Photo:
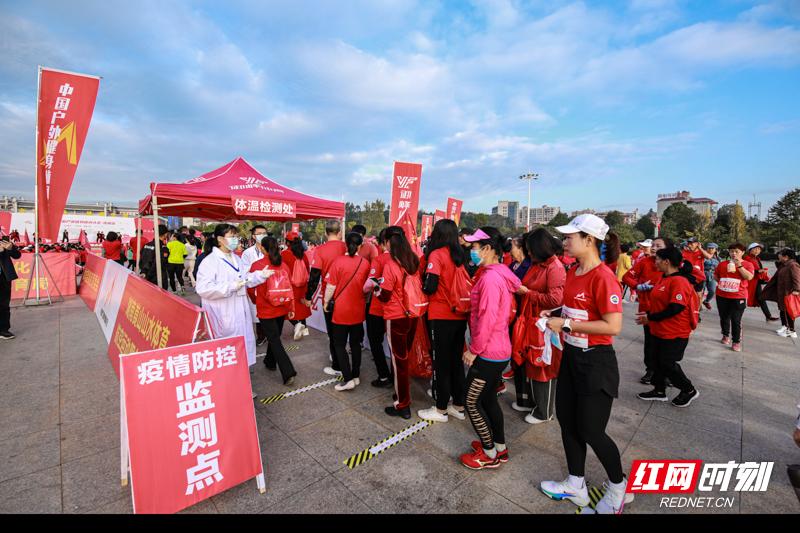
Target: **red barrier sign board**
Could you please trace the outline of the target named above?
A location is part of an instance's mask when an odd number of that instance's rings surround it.
[[[122,446],[123,462],[129,452],[134,513],[173,513],[202,501],[255,477],[260,489],[264,490],[263,470],[247,362],[247,355],[243,337],[239,336],[121,356],[122,410]]]
[[[46,296],[49,290],[50,297],[57,297],[56,285],[63,296],[76,295],[76,285],[75,276],[76,272],[74,255],[68,253],[47,253],[40,256],[47,266],[47,270],[40,262],[39,273],[40,296]],[[18,276],[17,280],[11,281],[11,299],[21,299],[25,298],[34,263],[34,254],[22,253],[20,260],[12,260]],[[35,296],[37,283],[35,279],[32,281],[29,296]],[[48,275],[48,268],[52,278]]]
[[[91,254],[87,254],[86,261],[79,290],[79,294],[90,310],[94,312],[100,286],[103,276],[106,260],[96,255]]]
[[[463,201],[453,198],[447,198],[447,218],[453,220],[457,225],[459,224]]]
[[[174,296],[137,276],[130,276],[127,281],[108,348],[108,355],[115,370],[119,376],[119,355],[164,348],[194,342],[203,310],[182,299]]]

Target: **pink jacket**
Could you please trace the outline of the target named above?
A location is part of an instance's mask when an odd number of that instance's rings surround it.
[[[469,348],[472,353],[491,361],[508,361],[511,357],[511,343],[509,335],[509,327],[515,291],[519,288],[521,282],[505,264],[492,264],[479,270],[476,274],[475,281],[470,295],[471,301],[471,309],[469,323],[471,340]]]

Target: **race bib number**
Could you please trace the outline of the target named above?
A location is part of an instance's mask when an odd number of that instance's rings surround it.
[[[741,280],[736,278],[729,278],[725,277],[721,278],[718,284],[719,290],[723,292],[734,293],[738,293],[739,291]]]
[[[584,348],[589,348],[589,339],[588,334],[582,333],[568,333],[564,332],[564,341],[575,347]],[[565,318],[569,318],[574,323],[588,320],[588,312],[589,311],[571,308],[567,306],[562,306],[562,316]]]

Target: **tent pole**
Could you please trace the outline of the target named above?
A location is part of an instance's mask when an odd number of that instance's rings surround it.
[[[153,210],[154,228],[155,258],[157,273],[157,286],[162,287],[161,255],[161,246],[159,226],[157,197],[153,194],[152,201]]]
[[[135,236],[136,240],[136,248],[137,248],[134,252],[136,256],[135,272],[138,276],[140,274],[139,259],[141,248],[140,244],[142,219],[141,214],[139,213],[136,220],[136,232]]]
[[[38,158],[39,134],[39,112],[41,77],[42,69],[40,65],[38,69],[37,86],[36,118],[35,137],[35,149],[34,153],[35,161],[35,207],[34,230],[34,269],[33,278],[35,279],[36,291],[35,306],[41,303],[40,298],[39,245],[38,243],[40,231],[38,216],[39,212],[39,203],[38,170],[39,163]]]

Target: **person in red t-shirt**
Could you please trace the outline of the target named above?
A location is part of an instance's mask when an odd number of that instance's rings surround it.
[[[455,302],[452,290],[457,270],[462,268],[465,278],[469,277],[464,267],[466,260],[458,239],[458,228],[453,220],[443,219],[435,223],[425,254],[425,259],[427,266],[424,270],[423,292],[429,296],[428,321],[433,367],[432,389],[435,406],[417,412],[421,419],[447,423],[449,414],[460,420],[465,419],[464,408],[466,377],[463,368],[462,358],[464,350],[467,314],[454,311]],[[452,405],[448,405],[452,397]]]
[[[720,342],[726,345],[731,345],[733,351],[741,352],[742,317],[746,307],[748,282],[754,278],[754,269],[751,262],[742,261],[745,250],[744,244],[734,243],[728,246],[730,260],[721,262],[715,269],[714,276],[717,281],[716,299],[723,337]]]
[[[406,276],[419,275],[420,261],[413,251],[402,227],[398,226],[388,226],[385,235],[391,258],[385,262],[382,281],[378,297],[384,305],[384,315],[391,352],[394,377],[396,400],[394,404],[385,408],[385,413],[390,416],[399,416],[408,420],[411,416],[410,406],[411,400],[408,362],[420,318],[408,316],[404,304],[404,281]]]
[[[748,245],[746,254],[743,259],[752,264],[755,276],[753,280],[748,283],[748,307],[760,307],[764,315],[767,322],[773,322],[781,319],[772,315],[766,300],[761,298],[761,293],[764,285],[769,280],[768,269],[764,267],[759,256],[763,249],[760,244],[755,242]]]
[[[355,232],[360,234],[364,240],[358,253],[362,257],[370,264],[380,253],[377,247],[366,239],[367,230],[365,226],[360,224],[355,224],[350,231]]]
[[[692,268],[693,285],[698,296],[702,301],[706,278],[704,267],[704,260],[714,256],[702,248],[700,243],[696,237],[687,238],[687,243],[682,253],[682,257],[691,264]]]
[[[326,277],[326,286],[323,303],[326,312],[333,301],[332,323],[332,335],[335,351],[344,382],[336,385],[335,389],[339,391],[351,390],[360,384],[361,353],[364,329],[366,299],[363,288],[369,274],[370,266],[366,260],[357,254],[363,242],[363,238],[358,232],[352,232],[347,235],[345,242],[347,249],[346,255],[338,257],[332,262]],[[352,366],[346,351],[348,339],[352,358]]]
[[[311,308],[315,293],[321,281],[320,299],[325,295],[326,279],[330,266],[335,259],[345,254],[346,246],[342,239],[342,232],[340,220],[328,220],[325,227],[327,242],[314,250],[310,265],[309,283],[305,296],[305,304]],[[335,352],[333,338],[331,334],[332,314],[323,310],[324,317],[329,338],[329,347],[331,366],[327,366],[322,370],[327,374],[337,376],[342,374]]]
[[[306,319],[311,316],[311,311],[304,301],[307,288],[307,281],[305,285],[297,286],[293,285],[294,298],[296,303],[295,308],[295,317],[290,322],[294,327],[294,332],[293,337],[295,341],[301,340],[302,336],[309,336],[309,331],[306,325]],[[310,262],[307,255],[304,251],[302,240],[297,232],[290,232],[286,235],[287,249],[281,252],[281,257],[292,273],[297,260],[302,260],[308,272]]]
[[[650,391],[637,394],[640,399],[648,401],[668,401],[666,394],[666,378],[682,391],[672,400],[672,404],[678,407],[687,407],[699,394],[678,363],[683,357],[690,336],[693,330],[691,313],[695,312],[699,300],[694,292],[693,277],[689,264],[684,262],[681,252],[672,246],[656,251],[656,266],[664,276],[655,285],[649,296],[649,310],[637,316],[637,324],[648,325],[652,333],[656,366],[652,382],[654,388]]]
[[[385,237],[385,228],[378,235],[378,243],[381,253],[371,261],[369,277],[364,287],[365,292],[371,293],[366,320],[367,334],[373,359],[375,364],[378,377],[370,383],[373,387],[386,388],[394,386],[383,345],[386,332],[386,324],[384,318],[384,306],[375,293],[379,290],[381,280],[386,262],[391,260],[391,256],[386,246]]]
[[[652,289],[661,278],[662,274],[655,264],[655,253],[661,249],[672,247],[672,243],[667,237],[658,237],[651,242],[645,241],[638,244],[643,245],[643,252],[640,258],[622,278],[622,283],[636,291],[638,303],[638,312],[643,313],[649,311],[649,296]],[[644,356],[645,374],[639,379],[642,384],[651,384],[656,364],[653,348],[652,336],[648,325],[644,325],[644,346],[643,350]]]
[[[268,346],[264,361],[265,366],[270,370],[280,369],[284,385],[288,386],[292,385],[297,374],[281,341],[281,334],[285,320],[294,318],[295,301],[291,290],[287,293],[285,301],[281,296],[282,303],[277,305],[273,303],[271,291],[278,290],[279,280],[283,278],[283,285],[291,286],[291,272],[286,264],[282,260],[277,239],[267,236],[262,239],[260,244],[266,252],[262,258],[251,265],[250,272],[257,272],[268,268],[275,271],[266,282],[247,290],[249,298],[256,306],[257,317],[261,325],[268,342]]]
[[[113,231],[108,233],[108,235],[102,243],[102,247],[104,252],[104,257],[107,259],[112,260],[124,266],[126,259],[122,255],[122,242],[118,235]]]
[[[602,219],[592,214],[581,214],[557,230],[567,235],[564,242],[565,251],[578,260],[578,267],[567,272],[561,317],[554,317],[546,310],[542,314],[549,317],[547,327],[554,332],[562,333],[564,344],[556,394],[556,414],[560,424],[569,475],[564,481],[544,481],[539,485],[543,493],[556,500],[568,499],[584,508],[583,513],[621,513],[625,504],[633,500],[626,498],[626,484],[618,448],[606,431],[614,398],[618,397],[619,371],[612,340],[622,330],[622,314],[621,287],[614,273],[599,259],[602,242],[609,240],[609,227]],[[606,493],[593,511],[588,505],[590,501],[584,475],[587,445],[593,449],[609,477]]]

